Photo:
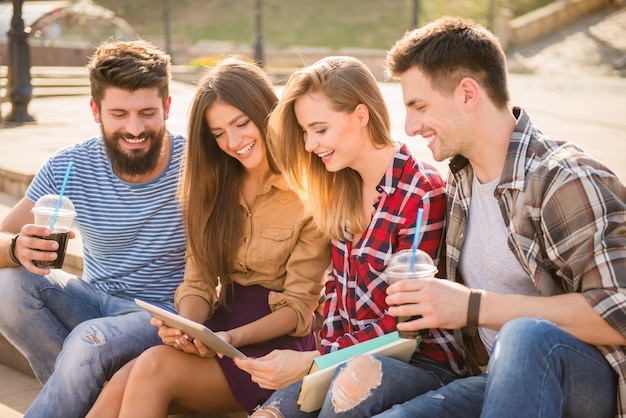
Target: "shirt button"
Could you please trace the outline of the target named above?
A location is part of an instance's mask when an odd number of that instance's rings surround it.
[[[462,233],[459,234],[459,239],[463,240],[462,239],[464,238],[464,234]]]
[[[249,217],[253,216],[251,215],[253,214],[249,212],[247,215]]]
[[[242,262],[240,262],[238,263],[240,267],[243,267],[244,263]]]
[[[244,240],[244,242],[248,242],[248,237],[245,237]]]
[[[273,234],[273,236],[278,237],[279,236],[279,232],[277,231],[276,230]]]
[[[376,188],[377,192],[381,193],[383,192],[383,188],[381,186],[377,186]]]

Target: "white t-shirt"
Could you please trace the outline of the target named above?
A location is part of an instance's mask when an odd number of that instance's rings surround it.
[[[474,175],[473,180],[469,214],[466,232],[459,262],[459,269],[465,282],[469,287],[502,293],[513,294],[540,295],[530,277],[523,269],[508,246],[508,231],[503,219],[501,212],[494,194],[495,188],[499,183],[500,177],[486,184],[481,184]],[[480,337],[488,351],[491,352],[497,331],[480,327],[479,331]]]

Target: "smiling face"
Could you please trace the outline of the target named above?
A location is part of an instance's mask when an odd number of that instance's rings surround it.
[[[321,93],[309,93],[297,99],[294,104],[294,111],[299,124],[303,131],[306,151],[314,153],[321,158],[328,171],[335,172],[347,167],[353,168],[358,171],[356,165],[360,152],[363,148],[363,135],[362,130],[367,123],[367,119],[359,121],[357,109],[353,113],[339,112],[332,109],[331,104]]]
[[[268,165],[263,137],[259,129],[248,116],[235,107],[220,101],[215,101],[206,111],[206,121],[219,147],[222,151],[236,159],[248,170],[252,170],[258,168],[266,169]]]
[[[91,105],[95,121],[100,124],[106,151],[114,171],[122,177],[130,177],[143,176],[155,170],[160,162],[164,147],[164,137],[166,132],[165,121],[168,117],[169,112],[170,98],[166,100],[165,106],[156,88],[144,89],[139,89],[132,92],[114,87],[107,87],[100,104],[100,109],[92,100]]]
[[[445,95],[432,88],[430,80],[416,67],[412,67],[400,76],[403,98],[406,108],[405,131],[410,136],[420,135],[426,140],[435,160],[440,161],[458,154],[468,157],[471,150],[471,144],[467,131],[464,118],[462,105],[463,99],[458,87],[453,94]]]

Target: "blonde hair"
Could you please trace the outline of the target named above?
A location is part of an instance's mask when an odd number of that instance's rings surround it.
[[[322,59],[308,67],[300,70],[291,75],[286,84],[281,100],[270,117],[268,132],[268,148],[280,170],[290,185],[303,201],[313,217],[319,229],[328,237],[345,241],[344,228],[353,235],[365,230],[370,220],[364,217],[362,207],[362,180],[358,172],[350,168],[345,168],[336,172],[329,172],[319,158],[306,150],[302,130],[298,123],[294,108],[296,100],[310,93],[322,94],[329,102],[334,111],[352,113],[359,104],[365,105],[369,112],[368,132],[375,146],[383,147],[393,143],[390,132],[390,119],[385,102],[376,80],[370,70],[360,61],[352,57],[341,57],[337,56]]]

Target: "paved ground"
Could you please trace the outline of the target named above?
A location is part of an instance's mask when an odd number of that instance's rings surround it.
[[[626,75],[626,1],[622,7],[614,6],[586,16],[571,24],[535,42],[517,48],[509,54],[510,66],[519,71],[527,71],[537,74],[549,74],[570,77],[603,76]]]
[[[626,165],[623,160],[626,153],[626,120],[624,113],[626,102],[626,78],[615,67],[626,55],[626,7],[607,10],[587,17],[540,41],[509,53],[511,71],[510,84],[513,104],[524,107],[534,121],[544,132],[573,141],[612,168],[622,180],[626,182]],[[98,134],[99,129],[91,117],[87,96],[63,98],[43,98],[32,101],[28,109],[38,122],[19,126],[6,124],[0,128],[0,169],[25,174],[34,174],[49,155],[60,147]],[[0,365],[0,418],[19,418],[39,389],[36,381]],[[446,163],[435,163],[423,141],[407,137],[403,128],[404,111],[399,85],[391,83],[382,83],[381,87],[391,112],[393,136],[398,140],[406,142],[418,157],[434,163],[443,173],[447,172]],[[187,112],[193,95],[193,86],[175,82],[172,85],[172,111],[169,122],[170,130],[185,132]],[[0,193],[0,205],[11,206],[16,198]],[[6,115],[10,109],[9,103],[1,103],[2,114]]]
[[[626,102],[626,78],[601,76],[574,77],[555,75],[510,74],[512,102],[525,108],[535,122],[543,131],[575,142],[615,170],[620,178],[626,179],[626,167],[622,161],[626,145],[626,119],[623,114]],[[43,98],[33,101],[29,107],[29,112],[37,118],[37,122],[20,126],[5,125],[0,131],[0,169],[25,174],[34,174],[53,151],[60,147],[98,134],[98,125],[93,122],[88,103],[88,97],[79,96],[66,98]],[[416,138],[408,138],[404,131],[404,112],[399,85],[394,83],[381,83],[381,88],[390,109],[394,138],[406,142],[420,158],[434,163],[443,172],[447,171],[447,164],[434,162],[424,142]],[[169,124],[171,130],[185,132],[187,112],[193,95],[193,86],[174,82],[172,88],[173,101]],[[3,103],[3,112],[9,111],[8,103]]]

